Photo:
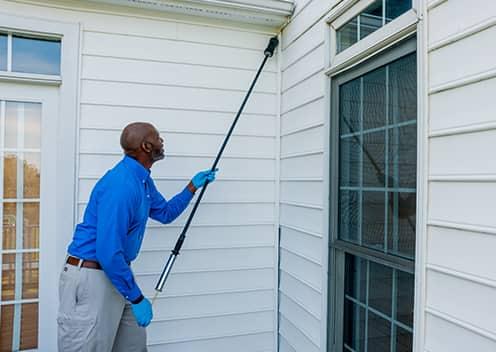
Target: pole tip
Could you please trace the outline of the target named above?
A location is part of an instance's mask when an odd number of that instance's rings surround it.
[[[264,52],[264,55],[268,57],[272,57],[277,46],[278,46],[279,42],[278,38],[276,36],[271,38],[267,47]]]

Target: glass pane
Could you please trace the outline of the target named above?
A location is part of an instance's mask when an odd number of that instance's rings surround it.
[[[21,313],[21,323],[20,346],[20,350],[32,349],[36,349],[38,346],[38,303],[31,303],[27,304],[22,304]]]
[[[22,279],[23,283],[22,290],[22,298],[25,299],[38,298],[39,272],[39,253],[23,253],[23,266]]]
[[[368,346],[367,351],[370,352],[386,352],[390,351],[390,346],[391,324],[390,322],[369,311],[368,312],[368,322],[367,326],[368,330],[368,337],[367,342]]]
[[[397,313],[396,320],[397,320],[406,325],[413,328],[413,318],[414,296],[414,275],[404,272],[398,270],[396,275],[397,285]]]
[[[17,142],[18,128],[18,108],[21,104],[13,102],[6,102],[5,127],[6,125],[5,132],[5,148],[18,148]]]
[[[362,303],[366,304],[367,275],[367,261],[359,257],[346,254],[345,269],[345,294],[354,298]]]
[[[343,328],[344,336],[344,344],[351,348],[357,352],[365,351],[365,310],[356,304],[349,300],[345,299],[344,306],[344,324]]]
[[[5,153],[4,160],[4,198],[8,199],[17,198],[17,155],[10,153]]]
[[[12,71],[19,72],[60,75],[60,67],[61,45],[60,40],[50,40],[35,38],[30,38],[17,36],[13,36],[12,49]]]
[[[13,323],[14,309],[14,305],[5,305],[1,307],[0,332],[0,351],[12,351]]]
[[[391,21],[398,17],[402,14],[404,13],[411,8],[412,8],[412,1],[410,0],[386,0],[386,23]]]
[[[394,62],[389,65],[389,99],[390,122],[396,123],[413,120],[417,120],[417,81],[416,58],[416,54],[413,53]]]
[[[405,330],[398,326],[396,326],[396,352],[411,352],[413,349],[413,338],[412,333],[409,332]]]
[[[16,258],[16,254],[3,254],[2,257],[3,262],[2,263],[2,295],[1,300],[4,301],[10,300],[14,300],[15,296],[15,274]]]
[[[346,49],[358,41],[357,18],[355,17],[354,19],[344,25],[336,31],[337,37],[337,51],[338,53]]]
[[[417,123],[399,128],[394,128],[389,131],[389,173],[392,177],[393,184],[388,187],[416,188],[417,152]]]
[[[377,263],[369,262],[369,306],[381,312],[390,317],[391,316],[392,300],[392,291],[393,269]]]
[[[39,248],[39,230],[40,216],[39,203],[24,203],[23,212],[23,249],[32,249]]]
[[[41,124],[41,103],[24,103],[24,148],[35,148],[39,149],[41,146],[40,140]]]
[[[24,153],[24,158],[23,162],[24,170],[24,198],[40,198],[40,153]]]
[[[416,214],[415,216],[416,207],[415,192],[406,193],[400,192],[390,192],[388,195],[388,251],[390,253],[409,258],[414,259],[415,253],[415,248]]]
[[[16,249],[16,225],[17,203],[3,203],[3,238],[2,249]]]
[[[351,137],[342,138],[340,148],[340,179],[339,184],[342,186],[349,186],[358,187],[360,186],[359,171],[360,164],[361,148],[359,143],[358,136],[349,136]]]
[[[372,192],[363,192],[363,214],[362,229],[363,245],[380,251],[384,251],[385,231],[384,221],[385,213],[385,192],[370,191]]]
[[[339,238],[344,240],[359,243],[359,200],[359,193],[356,191],[340,191],[339,196]]]
[[[344,134],[360,132],[360,79],[356,79],[344,84],[339,87],[339,116],[340,134]]]
[[[368,7],[365,11],[360,14],[360,39],[364,38],[373,32],[382,27],[383,19],[383,13],[382,0],[378,0]]]
[[[384,131],[365,133],[363,136],[363,187],[384,187],[385,183],[385,135]]]
[[[382,127],[386,125],[386,68],[382,67],[371,72],[363,76],[363,129],[366,130],[374,128]]]
[[[0,70],[5,71],[7,70],[7,38],[8,38],[6,34],[0,34]]]

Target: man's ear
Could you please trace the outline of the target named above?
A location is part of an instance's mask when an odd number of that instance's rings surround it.
[[[148,153],[152,152],[152,144],[148,142],[144,141],[143,143],[142,141],[141,147],[144,151]]]

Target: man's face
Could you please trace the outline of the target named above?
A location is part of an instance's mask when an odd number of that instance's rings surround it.
[[[160,136],[159,132],[155,129],[150,133],[150,134],[146,141],[148,143],[151,145],[151,156],[152,162],[155,162],[164,159],[165,155],[164,146],[164,141]]]

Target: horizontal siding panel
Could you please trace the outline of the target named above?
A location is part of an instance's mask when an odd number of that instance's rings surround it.
[[[226,112],[231,112],[238,111],[240,105],[246,93],[242,92],[199,88],[172,87],[153,85],[146,85],[131,83],[124,83],[93,81],[82,81],[81,103],[85,103],[156,108],[190,109],[197,110],[212,110]],[[274,94],[270,94],[252,93],[249,100],[246,105],[245,111],[260,114],[276,114],[276,100]]]
[[[494,254],[496,246],[496,236],[487,234],[468,232],[459,230],[434,227],[429,227],[428,231],[427,258],[428,263],[437,265],[467,274],[492,280],[496,283],[496,257]],[[445,250],[449,247],[449,251]]]
[[[323,149],[324,139],[324,129],[320,126],[286,136],[281,137],[281,154],[283,155],[292,154],[300,152],[312,151],[317,150]]]
[[[291,297],[295,300],[299,302],[313,315],[320,318],[322,313],[321,297],[319,293],[309,287],[294,277],[281,270],[280,273],[280,284],[279,288],[281,292]]]
[[[448,183],[434,182],[430,184],[430,193],[429,197],[430,201],[430,218],[435,220],[454,221],[461,223],[484,226],[496,227],[496,218],[494,215],[494,199],[496,199],[496,183],[468,183],[450,182]]]
[[[209,185],[208,192],[206,192],[202,199],[203,202],[259,202],[266,203],[275,201],[275,182],[233,181],[216,180],[213,184]],[[155,180],[155,184],[158,190],[163,194],[166,199],[169,199],[182,190],[186,185],[187,181]],[[79,182],[79,202],[87,202],[91,191],[97,180],[88,180],[84,179]]]
[[[169,132],[161,135],[163,136],[166,153],[179,154],[192,154],[196,153],[207,154],[217,154],[225,138],[223,135],[188,134]],[[233,154],[239,156],[245,156],[267,158],[275,158],[275,138],[269,137],[245,136],[232,136],[225,150],[226,153]],[[121,152],[120,139],[121,131],[80,130],[80,150],[83,152],[89,152],[93,153],[102,152]]]
[[[154,307],[155,314],[154,315],[155,320],[164,320],[179,319],[187,317],[198,317],[210,315],[234,314],[241,311],[258,311],[262,310],[273,309],[274,303],[273,291],[269,290],[263,291],[240,292],[198,296],[170,297],[156,300]]]
[[[251,71],[191,65],[186,65],[182,63],[168,63],[112,58],[83,56],[82,73],[82,79],[107,80],[119,82],[130,82],[177,86],[183,86],[232,90],[246,90],[252,81],[254,75]],[[254,90],[256,92],[261,92],[276,93],[276,73],[265,72],[258,80]]]
[[[303,128],[312,124],[321,123],[324,121],[324,99],[322,98],[305,105],[286,113],[281,116],[281,135]]]
[[[445,320],[427,313],[426,318],[426,325],[425,330],[429,332],[426,336],[425,346],[428,351],[443,352],[463,351],[492,352],[496,350],[496,342],[468,330]]]
[[[496,26],[495,26],[435,51],[430,54],[429,70],[430,76],[430,84],[432,87],[478,73],[487,71],[495,68],[496,64],[494,60],[496,56],[496,46],[492,45],[486,45],[486,43],[493,43],[496,36]]]
[[[195,340],[191,340],[183,342],[164,344],[154,344],[148,346],[148,352],[161,352],[165,351],[184,352],[206,351],[225,352],[230,352],[234,351],[239,352],[264,352],[273,351],[274,347],[274,335],[270,332],[264,333],[253,333],[235,336],[228,336]],[[149,342],[154,343],[154,341]]]
[[[319,178],[323,176],[323,154],[316,154],[314,155],[297,157],[281,160],[281,178],[288,177],[296,178],[301,177],[315,177]]]
[[[324,61],[325,56],[324,49],[324,45],[320,45],[320,46],[316,48],[290,67],[283,71],[282,76],[282,90],[285,91],[289,88],[295,85],[303,80],[318,71],[323,70],[325,64]]]
[[[299,256],[297,256],[287,251],[283,248],[281,248],[280,255],[280,269],[297,278],[303,280],[307,283],[311,285],[316,289],[320,291],[322,286],[322,277],[321,273],[322,267]]]
[[[482,132],[462,134],[431,139],[430,147],[431,151],[429,160],[430,166],[430,172],[433,174],[462,174],[466,175],[471,174],[496,174],[496,163],[488,162],[494,158],[494,150],[496,150],[496,130],[491,130]],[[453,158],[453,152],[456,148],[456,158]],[[458,149],[457,146],[464,146]]]
[[[216,112],[187,110],[179,110],[131,107],[120,106],[90,105],[82,104],[80,116],[80,128],[89,128],[116,129],[120,131],[129,123],[137,121],[146,121],[154,124],[157,129],[165,133],[176,131],[186,131],[190,133],[217,133],[226,134],[234,119],[235,114],[230,112]],[[245,134],[263,136],[275,136],[275,132],[276,120],[275,116],[245,114],[239,119],[233,134]]]
[[[269,246],[264,248],[234,248],[186,251],[181,253],[180,257],[175,262],[174,269],[179,272],[188,271],[231,270],[245,268],[255,268],[270,267],[274,265],[273,258],[274,250]],[[160,272],[163,267],[164,259],[170,254],[166,251],[161,252],[142,252],[133,264],[133,269],[137,272]]]
[[[310,77],[304,81],[297,85],[291,88],[282,94],[282,113],[284,113],[291,109],[293,109],[306,103],[308,103],[324,95],[324,76],[321,72]]]
[[[494,334],[496,333],[496,305],[492,304],[496,293],[496,288],[485,286],[469,281],[433,271],[428,271],[427,276],[427,300],[426,305],[463,322],[465,322]]]
[[[97,55],[140,60],[146,61],[147,60],[204,65],[223,67],[239,68],[255,70],[259,67],[263,59],[263,49],[257,51],[223,46],[218,46],[180,41],[144,37],[140,36],[132,36],[89,32],[85,32],[83,40],[83,54]],[[276,60],[268,60],[266,67],[266,71],[276,72]]]
[[[225,292],[231,292],[261,290],[269,290],[274,288],[274,268],[217,271],[178,273],[176,266],[174,266],[167,281],[164,291],[159,295],[158,300],[162,299],[162,297],[181,296],[191,295],[192,296],[200,296],[208,294],[216,295]],[[145,295],[152,296],[155,292],[154,288],[159,278],[161,270],[151,275],[144,275],[136,272],[136,279],[139,285],[143,290]],[[169,252],[163,256],[160,261],[164,265],[169,256]]]
[[[155,322],[147,328],[148,341],[168,341],[194,339],[203,337],[242,334],[248,331],[253,331],[255,327],[258,330],[268,330],[272,329],[273,319],[273,312],[258,312],[228,316],[180,320]]]
[[[283,315],[280,315],[279,324],[279,329],[280,333],[290,346],[292,346],[296,351],[315,352],[320,352],[320,348],[317,346],[295,326],[293,322],[292,322]]]
[[[324,198],[323,189],[323,183],[320,181],[280,181],[280,196],[283,201],[287,201],[308,204],[322,206]]]
[[[430,125],[431,131],[437,131],[456,127],[495,121],[496,101],[494,98],[494,91],[496,91],[496,79],[492,79],[483,81],[456,89],[450,90],[435,94],[430,97]]]
[[[223,157],[218,165],[219,169],[218,179],[233,177],[274,179],[275,175],[275,168],[274,161],[269,159],[265,160],[230,158]],[[180,157],[166,156],[165,161],[155,164],[152,170],[153,177],[176,176],[184,177],[185,181],[189,180],[194,174],[200,170],[208,168],[212,165],[215,155],[205,157]],[[80,176],[102,176],[105,172],[113,167],[123,157],[118,155],[112,155],[84,154],[80,156]]]
[[[282,228],[280,238],[280,245],[284,248],[291,251],[296,253],[301,254],[315,261],[316,262],[321,263],[322,259],[322,240],[313,236],[306,234],[300,232],[293,229],[287,228]]]
[[[493,0],[481,0],[471,1],[468,7],[467,2],[463,0],[451,0],[445,2],[439,6],[430,11],[429,16],[429,32],[428,36],[430,44],[434,43],[460,32],[481,22],[492,17],[496,12],[496,2]]]
[[[316,345],[320,345],[320,321],[316,319],[311,315],[304,309],[295,303],[284,294],[280,294],[279,299],[279,310],[282,315],[293,323],[295,327],[304,332],[312,341]]]
[[[318,233],[322,233],[323,229],[323,221],[322,210],[318,209],[314,209],[292,206],[294,205],[281,204],[280,209],[280,218],[282,224],[289,225],[304,229],[310,231]]]
[[[282,70],[286,70],[288,66],[294,63],[302,57],[318,46],[324,43],[325,29],[326,27],[322,24],[318,24],[313,26],[300,37],[297,41],[292,43],[290,46],[283,50],[282,59]]]

